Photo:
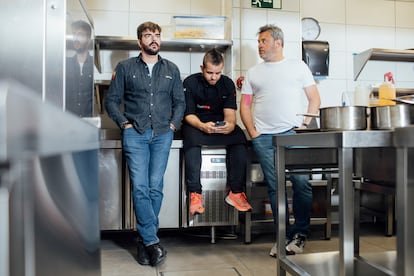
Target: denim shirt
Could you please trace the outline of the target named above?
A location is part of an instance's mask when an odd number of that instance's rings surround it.
[[[142,60],[141,55],[121,62],[117,66],[105,102],[105,106],[109,116],[113,120],[120,126],[127,121],[131,122],[139,133],[143,133],[151,127],[156,135],[168,132],[171,122],[178,130],[185,110],[185,100],[183,88],[179,70],[177,66],[169,60],[159,57],[158,62],[154,65],[151,77],[147,64]],[[124,107],[122,112],[120,106],[124,102]]]

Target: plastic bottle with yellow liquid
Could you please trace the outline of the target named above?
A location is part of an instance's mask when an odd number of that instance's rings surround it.
[[[378,105],[381,106],[395,105],[397,103],[396,102],[389,99],[397,98],[396,97],[396,89],[395,89],[393,76],[391,72],[388,72],[384,74],[384,82],[379,86],[378,95],[379,100]]]

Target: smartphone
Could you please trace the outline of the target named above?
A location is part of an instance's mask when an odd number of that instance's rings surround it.
[[[215,126],[223,126],[227,123],[224,121],[216,121],[215,124]]]

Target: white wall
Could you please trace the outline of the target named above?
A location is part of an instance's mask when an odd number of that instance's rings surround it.
[[[301,17],[311,16],[319,20],[322,30],[319,40],[327,40],[330,44],[330,75],[328,79],[321,82],[319,86],[322,98],[322,104],[326,106],[338,104],[340,100],[341,91],[353,91],[357,83],[377,85],[382,82],[384,73],[391,70],[395,77],[397,87],[406,88],[414,88],[414,63],[397,63],[373,61],[368,62],[357,81],[353,81],[353,54],[372,48],[379,48],[402,49],[414,48],[414,2],[408,2],[377,0],[301,0]]]
[[[285,55],[289,58],[301,59],[301,35],[300,18],[309,16],[316,18],[320,23],[322,30],[319,39],[328,41],[330,45],[330,76],[318,84],[322,99],[322,106],[339,105],[342,91],[353,91],[356,84],[360,83],[377,85],[382,81],[384,72],[390,71],[394,73],[397,87],[414,88],[414,63],[397,63],[370,61],[356,82],[353,79],[353,54],[372,48],[384,48],[401,49],[414,48],[414,2],[407,2],[380,0],[282,0],[282,10],[250,8],[251,0],[211,0],[207,1],[191,0],[157,0],[150,4],[144,0],[85,0],[94,19],[96,35],[127,36],[136,36],[136,25],[149,19],[163,26],[169,25],[172,15],[225,15],[231,18],[232,27],[229,33],[233,42],[233,54],[232,63],[233,71],[228,73],[235,80],[249,68],[260,61],[257,52],[256,34],[259,27],[269,22],[278,25],[285,31]],[[203,53],[169,53],[163,52],[162,55],[176,62],[184,76],[198,71]],[[137,55],[137,50],[127,53],[119,51],[106,51],[102,56],[104,72],[97,75],[97,79],[109,79],[113,69],[118,61],[132,55]]]

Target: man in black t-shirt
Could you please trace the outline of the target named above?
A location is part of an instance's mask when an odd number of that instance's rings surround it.
[[[245,134],[236,123],[236,90],[233,81],[222,73],[224,62],[222,54],[215,49],[211,49],[205,54],[201,68],[201,73],[192,74],[183,81],[185,91],[186,107],[182,129],[184,138],[185,178],[190,200],[190,215],[200,214],[204,212],[204,207],[200,180],[201,160],[201,145],[221,145],[226,147],[227,182],[231,189],[224,201],[233,206],[238,210],[243,212],[250,211],[251,207],[247,200],[244,190],[246,179],[247,151]]]

